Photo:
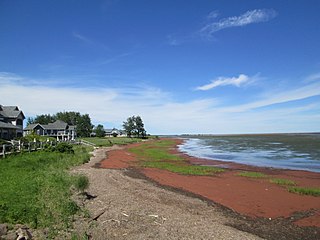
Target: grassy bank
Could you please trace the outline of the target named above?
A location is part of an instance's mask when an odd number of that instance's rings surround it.
[[[134,143],[142,141],[142,140],[137,138],[119,137],[101,137],[103,138],[95,137],[90,137],[86,138],[80,138],[86,141],[90,142],[100,147],[105,146],[120,145],[124,145],[132,143]]]
[[[174,140],[170,140],[166,139],[166,140],[151,141],[147,143],[130,149],[131,152],[136,154],[140,161],[141,166],[144,167],[156,168],[166,170],[177,173],[189,175],[210,175],[224,171],[223,169],[212,167],[202,166],[198,166],[192,165],[180,156],[170,153],[170,151],[176,144]]]
[[[71,186],[75,186],[84,180],[79,176],[71,176],[67,171],[70,167],[81,164],[89,160],[90,156],[87,148],[79,146],[74,146],[74,153],[46,152],[42,151],[11,156],[4,159],[0,159],[0,222],[5,223],[18,224],[16,223],[26,224],[34,228],[45,227],[59,229],[67,227],[72,217],[79,209],[77,205],[70,199],[71,193]]]

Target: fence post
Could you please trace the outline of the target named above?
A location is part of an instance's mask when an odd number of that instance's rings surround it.
[[[3,145],[2,154],[3,154],[3,158],[5,158],[5,145]]]

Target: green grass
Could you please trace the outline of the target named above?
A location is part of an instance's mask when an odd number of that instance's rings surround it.
[[[92,137],[88,138],[80,138],[86,141],[90,142],[100,147],[105,146],[111,146],[115,144],[119,145],[123,145],[127,144],[134,143],[142,141],[141,139],[136,138],[118,137],[105,137],[101,138],[95,137]]]
[[[71,186],[75,185],[80,176],[71,176],[67,170],[71,167],[87,162],[90,157],[88,153],[89,148],[78,146],[74,146],[75,154],[42,151],[9,156],[4,159],[0,159],[0,223],[21,224],[26,224],[34,228],[45,227],[59,229],[68,227],[71,222],[73,216],[80,208],[70,199],[71,195]]]
[[[300,187],[289,187],[288,190],[289,192],[294,193],[300,194],[303,195],[309,195],[319,197],[320,195],[320,188],[316,188]]]
[[[285,186],[293,186],[297,184],[294,181],[286,179],[274,178],[269,180],[271,181],[270,182],[278,185]]]
[[[236,174],[239,176],[251,178],[264,178],[268,177],[268,176],[262,173],[256,172],[243,172]]]
[[[175,163],[154,161],[147,161],[143,163],[144,168],[145,167],[156,168],[170,171],[171,172],[188,175],[212,175],[212,174],[224,172],[224,170],[219,168],[203,166],[187,165],[179,165]]]
[[[192,165],[185,161],[185,159],[180,156],[170,153],[170,149],[175,146],[175,140],[160,140],[158,141],[152,141],[136,147],[130,149],[131,152],[136,154],[141,162],[141,167],[146,167],[162,169],[170,171],[176,173],[190,175],[211,175],[217,173],[223,172],[224,170],[219,168],[204,166],[198,166]]]

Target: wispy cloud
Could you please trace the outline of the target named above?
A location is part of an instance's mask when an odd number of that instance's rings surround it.
[[[246,84],[254,79],[244,74],[241,74],[237,77],[220,77],[211,81],[211,83],[201,86],[197,87],[196,90],[200,90],[205,91],[210,90],[217,87],[221,86],[232,85],[238,87],[239,87],[242,85]]]
[[[315,82],[317,83],[310,84],[302,87],[289,90],[282,91],[277,93],[273,92],[269,92],[263,99],[253,102],[246,104],[231,107],[227,107],[224,111],[233,112],[244,112],[259,108],[266,107],[277,104],[287,103],[289,102],[301,100],[312,97],[319,96],[320,96],[320,82]]]
[[[305,80],[305,82],[311,82],[315,81],[320,80],[320,73],[314,73],[316,74],[309,75]]]
[[[216,18],[219,16],[219,12],[217,10],[213,10],[215,11],[212,11],[208,14],[206,18],[209,20]]]
[[[270,20],[276,16],[277,14],[274,10],[270,9],[254,9],[256,10],[251,10],[239,16],[234,16],[226,18],[224,18],[218,21],[208,23],[203,27],[201,28],[200,33],[205,36],[210,37],[214,34],[214,33],[227,28],[245,26],[249,24],[269,21]],[[216,16],[214,12],[209,14],[209,16],[211,15]]]
[[[93,42],[92,40],[85,36],[77,32],[73,31],[72,34],[72,36],[81,41],[88,44],[92,44]]]
[[[80,34],[79,32],[75,31],[73,31],[72,34],[72,36],[83,43],[88,45],[91,46],[100,48],[106,50],[110,50],[106,45],[93,39],[89,37],[84,35],[85,34]]]

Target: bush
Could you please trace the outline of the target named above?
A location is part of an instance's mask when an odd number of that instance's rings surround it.
[[[73,146],[71,144],[63,142],[58,143],[55,147],[55,151],[62,153],[69,153],[73,154],[74,153]]]
[[[75,183],[75,186],[77,190],[83,192],[87,187],[88,189],[89,184],[89,180],[87,176],[81,175],[79,176],[78,177]]]

